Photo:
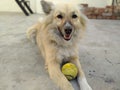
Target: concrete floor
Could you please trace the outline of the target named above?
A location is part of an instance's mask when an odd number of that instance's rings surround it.
[[[32,44],[26,37],[25,32],[28,27],[36,22],[39,16],[35,14],[28,17],[23,15],[23,14],[4,13],[0,13],[0,90],[58,90],[54,83],[51,82],[47,74],[44,70],[44,61],[43,61],[38,49],[36,45]],[[80,47],[80,53],[81,63],[86,75],[87,79],[93,90],[120,90],[120,22],[118,19],[117,21],[113,20],[90,20],[88,24],[88,28],[86,32],[86,36],[81,40]],[[77,84],[74,82],[72,82],[74,87],[78,90],[77,88]]]

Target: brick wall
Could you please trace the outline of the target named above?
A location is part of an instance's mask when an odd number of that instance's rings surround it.
[[[88,7],[88,4],[81,4],[84,8],[84,14],[90,19],[107,19],[120,20],[120,6],[107,6],[104,8]]]

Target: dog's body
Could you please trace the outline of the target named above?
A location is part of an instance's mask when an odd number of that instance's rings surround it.
[[[77,79],[81,89],[79,90],[92,90],[90,86],[89,86],[87,82],[84,74],[81,68],[81,66],[79,60],[79,54],[78,43],[84,31],[86,25],[85,20],[78,7],[66,4],[67,5],[58,5],[56,6],[51,3],[44,1],[40,2],[42,3],[43,10],[47,15],[40,20],[39,21],[39,22],[30,28],[27,33],[29,38],[34,36],[36,40],[37,45],[38,45],[43,56],[45,60],[45,64],[46,68],[47,69],[51,79],[62,89],[60,90],[74,90],[74,89],[70,83],[62,73],[60,68],[63,63],[68,62],[74,63],[77,67],[79,72],[78,73]]]

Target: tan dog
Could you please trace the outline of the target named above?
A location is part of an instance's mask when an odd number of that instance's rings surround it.
[[[79,5],[65,4],[55,5],[49,2],[43,1],[41,1],[42,8],[46,15],[39,20],[39,22],[30,28],[29,29],[27,33],[27,34],[29,38],[34,37],[36,40],[37,45],[38,45],[43,56],[45,60],[46,68],[48,71],[50,78],[59,86],[61,90],[74,90],[74,89],[71,84],[62,73],[61,70],[61,65],[66,62],[70,62],[75,64],[77,67],[79,71],[77,78],[78,82],[80,86],[80,90],[92,90],[90,86],[88,84],[82,69],[79,60],[79,53],[78,49],[79,41],[80,40],[83,33],[85,31],[86,23],[85,19],[83,15],[80,11],[80,9]]]

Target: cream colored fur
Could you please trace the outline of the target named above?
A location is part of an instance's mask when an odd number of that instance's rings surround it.
[[[28,29],[27,34],[28,38],[30,39],[34,38],[44,58],[45,62],[45,67],[47,70],[51,79],[59,86],[61,90],[74,90],[74,89],[71,84],[62,73],[60,68],[63,62],[69,62],[74,63],[77,67],[79,72],[78,73],[77,79],[81,89],[79,90],[92,90],[90,86],[88,84],[82,69],[79,60],[79,51],[78,47],[79,41],[81,38],[81,37],[83,34],[86,24],[84,17],[81,16],[83,16],[78,8],[78,7],[70,5],[65,4],[65,5],[52,6],[49,10],[51,10],[51,12],[47,11],[47,15],[45,17],[41,17],[41,18],[38,23],[37,23]],[[63,22],[65,22],[66,21],[71,21],[72,24],[74,28],[73,30],[71,39],[68,41],[67,41],[62,37],[60,33],[57,29],[59,29],[56,27],[60,27],[61,32],[65,31],[62,29],[64,26]],[[55,17],[58,11],[62,11],[66,16],[63,21],[56,19],[56,17]],[[75,20],[71,19],[69,16],[71,11],[76,12],[78,16],[77,17]],[[48,2],[43,1],[43,6]],[[52,5],[51,2],[50,5]],[[51,9],[52,7],[53,9],[53,10]],[[33,39],[32,41],[34,41]],[[49,6],[49,3],[48,4]],[[43,8],[44,10],[44,7]],[[46,9],[45,10],[46,12]]]

